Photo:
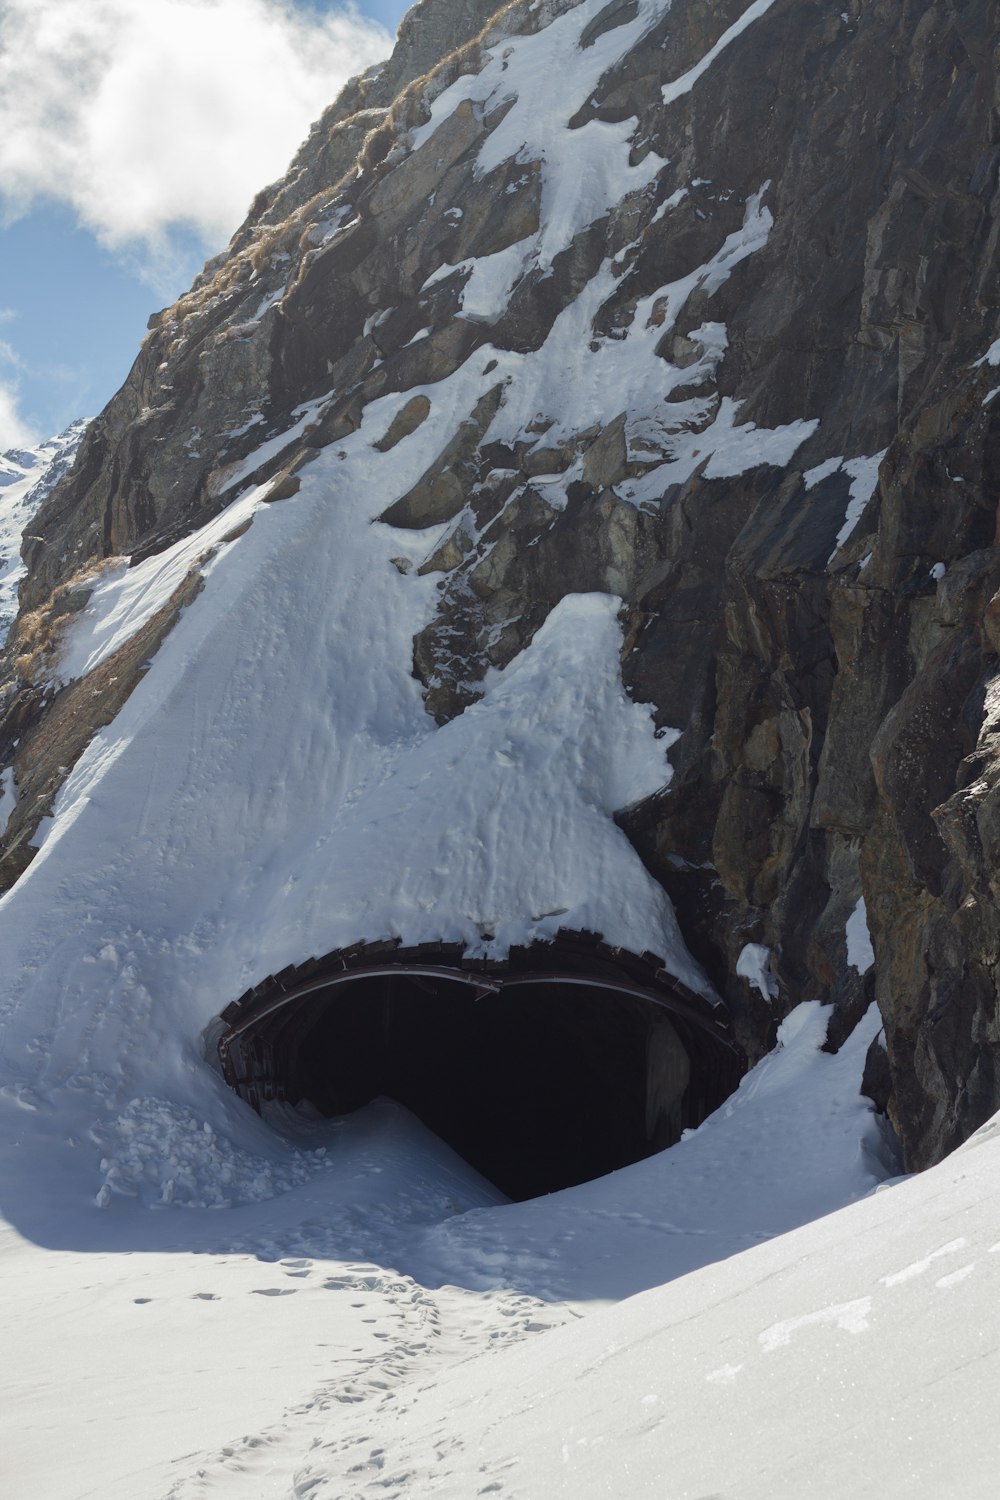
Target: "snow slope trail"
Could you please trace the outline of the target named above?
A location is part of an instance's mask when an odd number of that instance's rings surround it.
[[[994,1416],[1000,1368],[1000,1253],[995,1212],[1000,1130],[997,1120],[941,1166],[792,1233],[561,1329],[541,1342],[509,1350],[492,1367],[484,1362],[452,1371],[406,1406],[384,1407],[375,1451],[334,1441],[305,1454],[293,1494],[327,1499],[456,1500],[489,1493],[510,1500],[597,1500],[597,1496],[697,1500],[717,1495],[763,1500],[781,1497],[934,1500],[958,1495],[983,1500],[995,1495],[1000,1443]]]
[[[199,1457],[195,1468],[171,1485],[163,1500],[203,1500],[207,1497],[241,1497],[253,1493],[295,1496],[307,1494],[312,1481],[299,1479],[304,1451],[329,1443],[331,1432],[341,1433],[334,1443],[353,1475],[370,1475],[373,1485],[388,1483],[385,1452],[378,1437],[387,1414],[410,1408],[418,1395],[459,1364],[491,1357],[508,1347],[583,1316],[572,1308],[542,1303],[526,1295],[501,1290],[478,1295],[447,1287],[431,1293],[412,1281],[387,1276],[380,1268],[344,1266],[322,1282],[323,1288],[353,1299],[351,1305],[371,1329],[378,1354],[358,1357],[290,1407],[274,1413],[262,1431],[247,1434]],[[308,1266],[288,1274],[308,1276]]]
[[[80,1197],[78,1155],[88,1155],[88,1142],[41,1144],[36,1132],[9,1127],[46,1118],[2,1101],[5,1126],[0,1163],[6,1198],[34,1228],[34,1244],[6,1224],[0,1230],[5,1356],[0,1391],[5,1430],[0,1469],[43,1500],[192,1500],[196,1497],[285,1497],[309,1494],[320,1452],[335,1495],[378,1493],[378,1483],[398,1478],[402,1494],[421,1495],[425,1479],[406,1479],[381,1437],[395,1423],[418,1423],[434,1388],[460,1370],[495,1369],[500,1383],[507,1346],[526,1341],[543,1355],[556,1328],[593,1317],[612,1300],[724,1257],[867,1192],[887,1173],[875,1117],[856,1091],[870,1025],[835,1058],[820,1051],[827,1015],[814,1004],[788,1018],[777,1050],[751,1073],[732,1102],[675,1149],[596,1183],[512,1206],[397,1104],[378,1102],[341,1121],[310,1122],[278,1109],[271,1130],[256,1121],[276,1173],[292,1148],[313,1159],[315,1171],[276,1196],[223,1209],[160,1207],[116,1193],[104,1212]],[[224,1187],[232,1156],[204,1150],[199,1191],[210,1200],[210,1170]],[[442,1451],[462,1452],[459,1432],[439,1440]]]

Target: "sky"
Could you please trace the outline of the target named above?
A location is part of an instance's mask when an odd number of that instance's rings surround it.
[[[348,78],[388,54],[407,0],[368,0],[355,8],[318,0],[0,0],[0,450],[32,444],[57,433],[78,417],[95,415],[124,381],[151,316],[185,290],[205,260],[225,246],[259,188],[279,177],[312,123]]]

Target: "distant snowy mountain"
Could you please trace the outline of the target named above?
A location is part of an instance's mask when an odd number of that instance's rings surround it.
[[[88,425],[87,419],[79,419],[59,435],[32,449],[0,452],[0,647],[17,612],[17,587],[26,570],[20,558],[22,536],[34,515],[71,466]]]

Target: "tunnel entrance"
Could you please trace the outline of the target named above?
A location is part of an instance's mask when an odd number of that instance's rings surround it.
[[[684,1128],[698,1124],[735,1088],[746,1064],[716,1009],[669,977],[654,958],[621,954],[582,934],[513,951],[503,963],[464,960],[460,949],[438,946],[407,950],[391,945],[369,946],[328,956],[267,980],[224,1011],[215,1035],[226,1080],[258,1109],[267,1098],[308,1103],[328,1118],[347,1114],[383,1094],[399,1101],[509,1197],[522,1200],[598,1177],[675,1143]]]

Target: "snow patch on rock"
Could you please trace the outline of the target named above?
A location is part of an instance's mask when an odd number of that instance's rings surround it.
[[[875,964],[875,956],[868,926],[865,900],[861,897],[847,921],[845,931],[848,964],[853,967],[861,974],[865,973]]]
[[[777,983],[771,971],[771,950],[762,944],[749,943],[744,946],[737,959],[736,974],[744,979],[761,994],[764,999],[769,1001],[778,997]]]

